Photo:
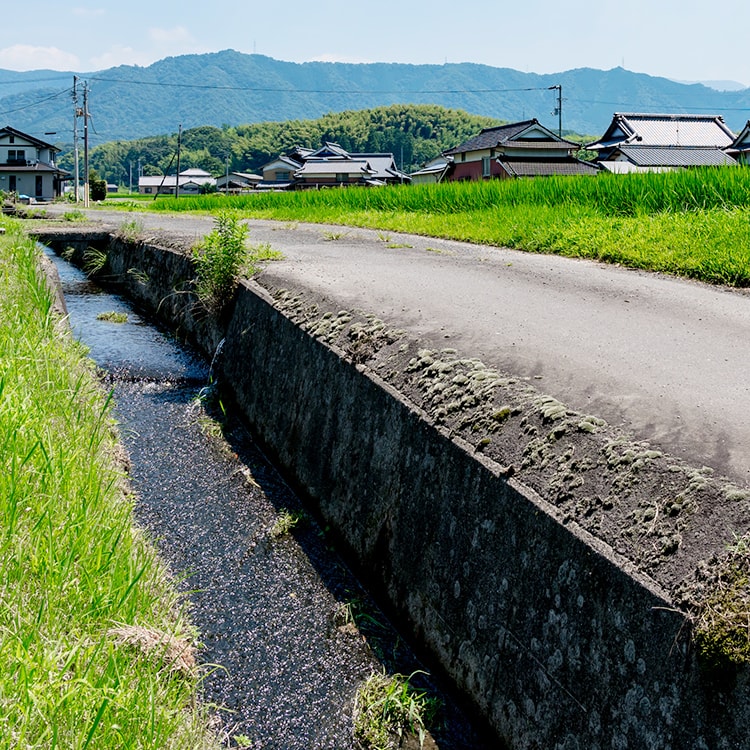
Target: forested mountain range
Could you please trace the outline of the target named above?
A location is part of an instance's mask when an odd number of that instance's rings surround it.
[[[316,62],[294,63],[227,50],[222,52],[166,58],[147,67],[125,66],[78,75],[78,105],[82,104],[83,80],[89,87],[90,135],[92,144],[176,132],[181,124],[186,129],[204,126],[236,126],[259,122],[314,119],[331,112],[368,109],[393,104],[432,104],[508,121],[535,117],[548,127],[557,129],[557,86],[561,86],[563,129],[587,135],[600,135],[615,111],[716,113],[723,115],[728,125],[737,132],[750,117],[750,89],[722,92],[700,84],[685,84],[615,68],[608,71],[581,69],[543,75],[477,64],[413,65],[390,63],[357,64]],[[49,139],[59,144],[71,144],[73,125],[73,72],[37,71],[22,73],[0,70],[0,122],[41,137],[54,131]]]

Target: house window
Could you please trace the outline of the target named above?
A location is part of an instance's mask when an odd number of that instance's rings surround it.
[[[22,149],[18,150],[12,149],[8,149],[8,162],[25,161],[25,150]]]
[[[336,181],[339,183],[347,182],[348,176],[346,173],[337,173],[336,176]]]
[[[150,187],[145,187],[143,192],[149,194],[152,193],[152,188]]]
[[[486,178],[491,176],[491,157],[485,155],[482,159],[482,176]]]
[[[276,173],[276,181],[288,181],[291,176],[291,172],[289,171],[278,170]]]

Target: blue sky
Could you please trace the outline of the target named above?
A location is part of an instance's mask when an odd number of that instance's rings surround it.
[[[684,81],[733,80],[750,86],[750,58],[747,54],[747,31],[750,27],[750,3],[738,0],[715,6],[717,16],[712,19],[707,3],[690,0],[632,0],[628,3],[534,0],[506,4],[501,0],[316,0],[214,0],[194,4],[191,0],[131,0],[111,2],[100,0],[66,3],[32,0],[16,22],[6,13],[0,28],[0,68],[15,70],[52,69],[91,72],[122,64],[148,65],[166,56],[233,49],[291,61],[399,62],[418,63],[472,62],[548,74],[581,67],[608,69],[621,65],[630,70]]]

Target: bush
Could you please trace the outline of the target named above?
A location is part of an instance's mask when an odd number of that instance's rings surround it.
[[[192,251],[197,274],[195,285],[197,294],[206,308],[216,312],[221,310],[228,302],[234,289],[237,277],[247,258],[246,241],[249,227],[239,221],[236,215],[226,212],[220,212],[215,218],[215,229]]]

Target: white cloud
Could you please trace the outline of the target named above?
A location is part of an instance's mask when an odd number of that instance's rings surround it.
[[[94,70],[102,70],[121,65],[131,65],[148,66],[157,60],[160,55],[135,50],[131,47],[119,44],[112,46],[110,49],[99,55],[90,58],[90,67]]]
[[[196,40],[185,26],[177,26],[172,28],[150,28],[147,33],[148,41],[142,49],[120,44],[115,44],[101,54],[91,57],[89,61],[93,70],[101,70],[122,65],[128,65],[149,66],[155,62],[171,55],[177,55],[206,52],[210,50]]]
[[[191,43],[195,41],[193,37],[186,27],[182,26],[178,26],[170,29],[158,28],[153,27],[149,29],[149,36],[152,41],[161,44],[178,44]]]
[[[55,47],[43,47],[30,45],[18,44],[0,50],[0,68],[20,71],[44,69],[61,70],[77,70],[80,66],[79,58],[75,55]]]

